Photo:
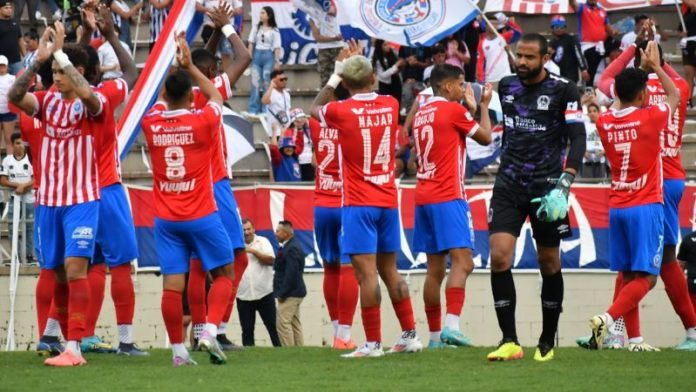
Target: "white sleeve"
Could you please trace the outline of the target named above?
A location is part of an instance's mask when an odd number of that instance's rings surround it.
[[[256,36],[258,32],[258,28],[256,24],[255,23],[252,27],[248,37],[248,42],[254,44],[255,44],[256,38]]]
[[[275,257],[274,249],[273,249],[272,245],[268,239],[264,237],[260,236],[259,235],[261,246],[259,252],[265,255],[271,256]]]
[[[281,35],[278,29],[274,29],[273,40],[273,49],[276,49],[281,48],[282,44],[281,39]]]

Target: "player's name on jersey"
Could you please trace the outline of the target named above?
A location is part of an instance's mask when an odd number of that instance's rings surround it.
[[[193,191],[195,188],[196,180],[195,178],[187,181],[180,181],[176,182],[163,181],[159,183],[159,188],[161,192],[166,193],[180,193]]]
[[[438,109],[435,107],[429,107],[421,110],[418,114],[414,120],[413,127],[418,127],[429,124],[434,122],[435,118],[435,111]]]
[[[360,128],[366,128],[384,126],[390,126],[394,125],[394,121],[391,106],[386,108],[374,109],[356,108],[350,109],[356,114],[358,118]]]
[[[334,128],[329,128],[323,127],[325,128],[322,128],[319,135],[319,139],[337,140],[338,138],[338,130]]]
[[[173,146],[190,145],[195,144],[194,136],[192,132],[187,133],[167,134],[153,134],[152,141],[153,139],[153,145],[158,146]]]

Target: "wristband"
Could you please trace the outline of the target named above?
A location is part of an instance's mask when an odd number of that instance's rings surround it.
[[[338,85],[342,82],[342,77],[335,73],[333,74],[332,74],[330,78],[326,84],[326,86],[329,86],[333,88],[334,89],[336,89]]]
[[[344,69],[344,62],[342,61],[336,61],[335,63],[334,74],[340,75],[343,73]]]
[[[234,28],[231,24],[225,24],[221,29],[221,31],[226,38],[228,38],[232,35],[237,34]]]
[[[60,67],[62,69],[63,69],[69,66],[72,66],[72,64],[69,59],[69,58],[62,50],[61,48],[53,53],[53,56],[56,61]]]
[[[575,176],[567,172],[563,172],[559,178],[555,189],[559,189],[567,198],[570,192],[570,187],[574,180]]]

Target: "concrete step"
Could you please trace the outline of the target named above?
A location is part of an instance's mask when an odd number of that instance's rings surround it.
[[[291,90],[290,93],[292,100],[292,108],[301,108],[306,112],[310,110],[311,105],[319,91],[319,88],[308,90]],[[247,110],[250,93],[247,91],[236,91],[234,96],[229,102],[233,109],[241,112]]]

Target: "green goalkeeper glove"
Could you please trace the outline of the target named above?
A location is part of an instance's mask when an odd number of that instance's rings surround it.
[[[533,199],[531,203],[541,203],[536,213],[537,219],[548,222],[552,222],[566,217],[568,212],[568,198],[571,185],[575,176],[565,171],[558,179],[556,187],[543,197]]]

